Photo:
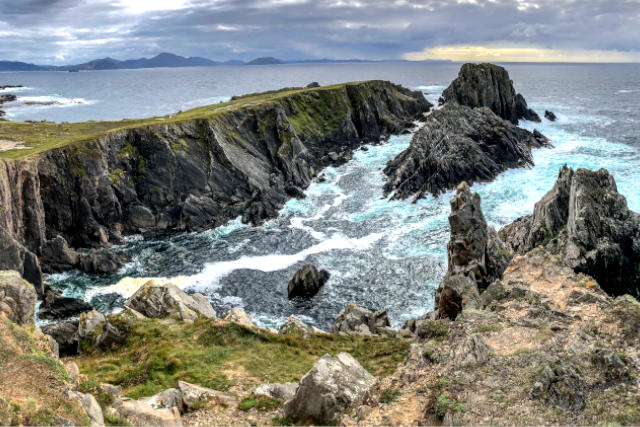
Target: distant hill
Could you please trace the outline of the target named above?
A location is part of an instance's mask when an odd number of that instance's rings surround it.
[[[0,61],[0,71],[40,71],[45,68],[34,64],[12,61]]]
[[[260,57],[246,63],[246,65],[270,65],[281,64],[284,62],[274,57]]]

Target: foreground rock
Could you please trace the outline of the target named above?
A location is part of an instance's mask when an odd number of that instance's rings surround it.
[[[489,286],[492,282],[501,277],[511,258],[512,254],[500,240],[495,230],[488,226],[482,213],[480,196],[476,193],[472,193],[465,182],[458,186],[456,195],[451,201],[451,212],[449,219],[451,237],[447,246],[448,264],[447,273],[436,291],[435,302],[439,317],[446,317],[454,319],[464,307],[476,308],[479,304],[480,293]]]
[[[225,320],[243,325],[249,327],[255,326],[252,319],[250,315],[245,312],[241,307],[235,307],[222,314],[221,319]]]
[[[197,405],[201,404],[209,400],[214,399],[228,405],[232,405],[237,403],[235,397],[231,394],[192,384],[182,381],[178,381],[178,390],[180,391],[182,403],[186,412],[187,411],[197,409]]]
[[[288,285],[288,298],[291,299],[295,297],[311,297],[318,293],[318,292],[330,277],[330,274],[325,270],[319,270],[314,266],[310,264],[307,264],[297,271],[289,282]]]
[[[188,295],[176,286],[170,283],[155,283],[152,279],[135,292],[135,294],[126,301],[125,306],[130,308],[149,318],[160,318],[172,316],[177,316],[180,320],[187,321],[192,321],[201,316],[208,318],[215,318],[216,314],[207,298],[200,294]]]
[[[3,313],[9,320],[20,325],[33,324],[35,319],[35,312],[37,295],[33,285],[23,280],[19,273],[15,271],[0,271],[0,313]]]
[[[519,219],[500,230],[499,234],[504,241],[511,245],[516,252],[523,254],[540,245],[545,246],[549,252],[559,254],[566,265],[578,272],[582,272],[595,278],[605,291],[613,295],[631,294],[640,298],[640,215],[628,209],[625,197],[618,193],[615,179],[605,170],[592,171],[584,169],[573,170],[565,166],[561,169],[555,186],[535,206],[533,214]]]
[[[261,385],[257,387],[252,390],[252,394],[257,395],[262,395],[270,397],[276,399],[284,401],[288,401],[294,398],[299,385],[296,383],[289,382],[287,383],[270,383]]]
[[[462,66],[457,77],[443,93],[443,97],[446,103],[453,102],[473,108],[480,107],[487,107],[500,117],[516,125],[519,119],[531,120],[539,122],[540,118],[535,112],[529,109],[523,96],[516,93],[508,73],[505,68],[492,64],[473,64],[467,63]]]
[[[537,132],[532,133],[516,126],[502,119],[486,108],[471,108],[453,103],[448,103],[441,109],[433,112],[427,119],[424,126],[414,135],[408,148],[387,164],[384,172],[388,178],[384,188],[385,194],[394,193],[394,199],[404,199],[411,196],[416,200],[431,194],[435,196],[454,188],[462,181],[473,183],[493,180],[496,176],[507,169],[533,166],[532,149],[550,146],[549,140]]]
[[[391,328],[389,319],[386,311],[381,311],[373,312],[364,308],[353,304],[349,304],[342,309],[331,329],[331,333],[354,334],[367,336],[378,335],[384,335],[391,336],[395,335],[395,330]]]
[[[301,380],[294,398],[284,404],[285,416],[295,419],[310,419],[322,425],[331,425],[337,422],[341,412],[348,408],[352,408],[362,404],[370,389],[377,383],[377,379],[370,374],[348,353],[341,353],[336,356],[326,355],[319,359],[312,368]]]

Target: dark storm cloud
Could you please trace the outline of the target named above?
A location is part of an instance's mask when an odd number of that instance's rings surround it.
[[[287,59],[302,58],[401,58],[404,54],[438,46],[461,45],[512,45],[565,50],[616,50],[625,52],[638,50],[640,11],[640,0],[497,0],[493,1],[471,0],[308,0],[153,0],[130,0],[116,1],[94,0],[0,0],[0,57],[40,62],[77,62],[104,56],[123,58],[146,56],[165,51],[191,56],[198,55],[220,60],[235,58],[246,59],[266,55]]]

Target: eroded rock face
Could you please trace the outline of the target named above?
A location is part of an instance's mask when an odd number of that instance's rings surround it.
[[[374,335],[394,335],[395,331],[390,326],[390,322],[386,311],[380,311],[374,312],[354,304],[349,304],[340,311],[336,320],[331,329],[332,333],[354,334],[367,336]]]
[[[284,404],[285,416],[295,419],[310,419],[322,425],[334,424],[339,418],[341,411],[362,404],[369,390],[377,383],[377,379],[370,374],[348,353],[341,353],[336,356],[326,355],[319,359],[308,373],[301,379],[300,384],[293,399]]]
[[[387,164],[384,171],[388,180],[384,188],[386,194],[393,192],[396,199],[404,199],[413,195],[414,199],[424,198],[429,194],[436,196],[457,186],[460,182],[465,181],[469,183],[489,181],[507,169],[533,166],[532,149],[549,146],[549,141],[539,133],[532,133],[503,120],[487,108],[472,108],[448,102],[443,108],[430,114],[422,128],[414,135],[408,148]]]
[[[314,266],[310,264],[307,264],[297,271],[289,282],[288,285],[288,298],[291,299],[295,297],[311,297],[318,293],[321,288],[326,282],[329,279],[330,275],[326,270],[319,270]]]
[[[186,321],[192,321],[201,316],[209,318],[215,318],[216,314],[207,298],[201,295],[197,294],[190,296],[171,283],[161,284],[151,280],[137,290],[135,294],[126,301],[125,305],[147,317],[152,318],[157,318],[168,317],[174,315],[180,319]]]
[[[524,253],[542,244],[551,252],[561,254],[563,261],[577,272],[582,272],[595,278],[603,289],[613,295],[630,294],[640,297],[640,215],[629,210],[624,196],[618,193],[615,180],[606,170],[591,171],[584,169],[573,170],[565,166],[561,170],[555,185],[535,206],[533,214],[519,219],[499,231],[500,237],[518,253]]]
[[[500,239],[494,229],[488,226],[482,212],[480,196],[476,193],[472,193],[464,181],[458,186],[456,195],[451,201],[451,213],[448,218],[451,230],[451,237],[447,246],[448,268],[446,275],[436,292],[436,305],[439,316],[454,319],[461,310],[466,307],[474,308],[480,305],[480,293],[496,280],[502,277],[504,271],[511,260],[512,254]]]
[[[17,271],[26,280],[34,286],[39,295],[43,295],[44,291],[43,284],[43,276],[39,261],[36,255],[11,236],[8,232],[0,227],[0,270],[10,270]]]
[[[488,107],[498,116],[515,124],[522,118],[528,120],[541,121],[536,113],[529,109],[523,96],[516,93],[508,73],[505,68],[492,64],[468,64],[462,66],[457,77],[443,93],[444,102],[453,102],[473,108],[480,107]]]
[[[22,279],[19,273],[15,271],[0,271],[0,313],[4,313],[11,321],[20,325],[32,324],[35,322],[36,292],[33,285]]]

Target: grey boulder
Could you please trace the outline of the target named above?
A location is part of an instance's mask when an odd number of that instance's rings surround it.
[[[192,321],[199,317],[215,318],[216,314],[207,298],[200,294],[188,295],[173,284],[169,283],[163,284],[155,283],[152,279],[136,291],[133,296],[126,301],[125,306],[134,310],[149,318],[162,318],[171,316],[175,316],[184,321]]]
[[[331,329],[331,333],[354,334],[367,336],[380,335],[394,335],[395,331],[390,326],[390,322],[386,311],[380,311],[374,312],[354,304],[349,304],[340,311],[336,320]]]
[[[326,270],[319,270],[314,266],[310,264],[307,264],[297,271],[289,282],[288,285],[288,298],[291,299],[295,297],[311,297],[318,293],[321,288],[326,282],[329,279],[330,275]]]

